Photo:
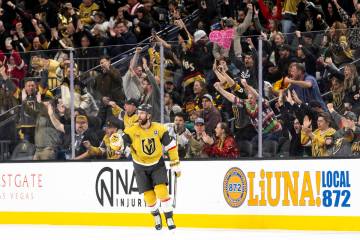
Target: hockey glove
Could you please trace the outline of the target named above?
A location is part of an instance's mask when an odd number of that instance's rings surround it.
[[[174,172],[176,176],[176,177],[180,177],[181,175],[180,162],[178,161],[176,162],[172,162],[170,163],[170,167],[173,173]]]

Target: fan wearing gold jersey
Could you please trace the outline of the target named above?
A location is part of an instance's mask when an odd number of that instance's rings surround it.
[[[108,160],[116,160],[122,158],[122,153],[124,148],[123,141],[121,134],[121,130],[124,129],[124,122],[112,116],[106,121],[105,135],[99,147],[92,146],[89,141],[84,141],[83,144],[87,149],[87,156],[91,157],[92,156],[101,156],[106,154]]]
[[[158,204],[158,199],[160,200],[162,209],[165,216],[167,225],[170,230],[176,228],[173,218],[173,211],[167,186],[168,182],[167,172],[164,160],[162,157],[163,153],[163,147],[168,153],[170,160],[170,166],[173,172],[175,172],[176,176],[180,176],[180,163],[176,144],[175,140],[171,139],[166,127],[162,124],[156,122],[152,122],[151,118],[152,106],[149,104],[143,104],[138,107],[138,124],[125,129],[123,139],[127,152],[131,151],[135,174],[139,193],[144,193],[144,199],[151,212],[155,220],[155,228],[159,231],[162,227],[162,222]]]

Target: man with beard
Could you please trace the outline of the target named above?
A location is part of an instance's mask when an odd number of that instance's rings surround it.
[[[108,103],[107,99],[111,99],[113,101],[119,101],[124,100],[124,96],[123,92],[120,72],[118,70],[111,66],[110,58],[107,56],[102,56],[100,59],[100,63],[102,74],[98,75],[95,80],[96,84],[95,88],[96,90],[100,95],[103,103]]]
[[[167,173],[164,160],[162,157],[163,149],[167,152],[170,159],[170,167],[178,178],[180,175],[180,163],[177,149],[176,142],[170,138],[169,133],[164,125],[152,121],[152,106],[149,104],[143,104],[138,107],[139,124],[125,129],[123,139],[124,140],[125,152],[131,152],[138,189],[140,194],[144,193],[144,199],[151,212],[154,217],[155,223],[155,228],[159,231],[162,227],[162,222],[157,199],[161,201],[161,207],[164,213],[169,230],[176,228],[173,218],[173,212],[172,205],[167,186],[168,182]]]
[[[111,66],[110,58],[107,56],[102,56],[100,59],[100,64],[102,73],[97,76],[95,80],[95,89],[98,95],[98,99],[100,98],[103,105],[100,109],[99,116],[102,119],[103,123],[109,114],[108,109],[109,111],[109,102],[112,101],[120,103],[125,99],[125,97],[122,84],[121,77],[119,70]]]
[[[40,102],[40,98],[41,98],[40,94],[37,90],[36,84],[34,80],[32,79],[28,79],[25,84],[25,86],[23,90],[21,95],[22,95],[21,99],[23,104],[26,104],[31,108],[35,110],[36,102]],[[31,117],[27,114],[25,113],[24,108],[25,107],[22,107],[20,113],[20,126],[22,134],[24,134],[24,139],[30,141],[28,142],[34,143],[34,139],[36,119]]]
[[[178,149],[179,155],[179,157],[184,158],[189,144],[187,136],[192,134],[191,133],[185,126],[185,118],[184,113],[180,112],[175,114],[174,122],[172,123],[168,123],[167,125],[170,137],[172,137],[176,141]]]
[[[322,109],[326,110],[327,109],[323,100],[319,89],[318,84],[315,78],[305,72],[305,66],[300,63],[292,63],[289,67],[289,76],[284,79],[285,84],[292,84],[289,88],[290,90],[294,90],[301,100],[305,103],[309,103],[313,101],[318,101],[321,105]]]
[[[58,147],[61,146],[61,139],[60,132],[55,128],[50,119],[48,107],[52,104],[53,100],[48,96],[44,96],[41,102],[36,101],[34,109],[25,103],[23,105],[25,113],[36,120],[35,127],[35,144],[36,150],[32,160],[55,160],[57,155]]]

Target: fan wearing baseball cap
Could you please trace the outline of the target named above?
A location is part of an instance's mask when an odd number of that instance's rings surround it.
[[[137,108],[139,103],[136,99],[131,98],[126,100],[124,105],[124,109],[123,109],[114,102],[110,100],[109,104],[112,108],[112,114],[124,122],[124,129],[125,129],[132,126],[138,122],[138,116],[136,113]]]
[[[195,131],[192,135],[188,136],[189,140],[189,146],[187,150],[187,153],[186,158],[205,158],[209,156],[203,151],[205,147],[206,144],[204,140],[204,136],[206,139],[207,135],[205,131],[205,122],[203,118],[197,117],[194,122],[194,127]]]
[[[203,109],[201,113],[201,116],[205,121],[206,134],[213,135],[216,125],[222,120],[221,115],[218,109],[214,106],[213,101],[213,97],[209,94],[204,94],[202,97],[202,103]]]
[[[103,156],[106,152],[107,159],[120,159],[123,155],[124,146],[121,132],[124,128],[124,122],[118,119],[111,115],[106,122],[105,129],[106,133],[99,147],[95,147],[90,144],[90,142],[86,141],[82,144],[88,149],[88,156]]]

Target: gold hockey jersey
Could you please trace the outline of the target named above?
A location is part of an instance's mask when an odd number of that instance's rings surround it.
[[[134,162],[138,164],[146,166],[150,166],[158,163],[161,158],[163,153],[163,149],[168,152],[171,163],[179,163],[179,158],[177,148],[175,140],[171,139],[168,132],[166,127],[162,124],[153,121],[148,129],[144,129],[137,124],[129,128],[126,128],[124,132],[125,134],[123,137],[125,146],[129,146],[131,150],[131,154]]]
[[[100,156],[106,154],[108,160],[113,160],[120,159],[122,155],[123,149],[123,141],[120,133],[115,133],[110,136],[110,137],[106,135],[104,137],[102,142],[101,142],[99,147],[95,147],[93,146],[89,149],[88,153],[92,156]]]

